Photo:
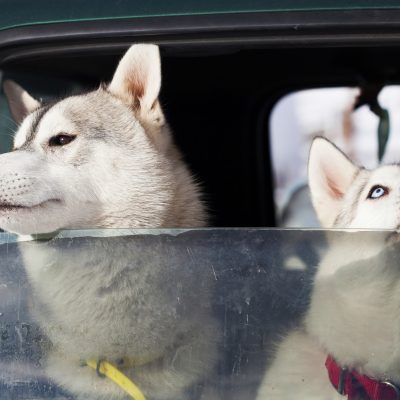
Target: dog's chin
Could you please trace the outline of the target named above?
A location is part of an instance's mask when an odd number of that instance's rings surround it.
[[[50,199],[33,206],[15,205],[0,205],[0,228],[6,231],[24,235],[39,234],[54,232],[63,228],[63,223],[66,219],[65,212],[63,212],[63,202],[58,199]]]

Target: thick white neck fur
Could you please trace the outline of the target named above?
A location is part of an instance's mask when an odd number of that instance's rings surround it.
[[[319,343],[326,352],[332,355],[341,365],[356,369],[363,373],[377,378],[400,382],[400,270],[396,262],[391,262],[385,256],[384,251],[391,251],[383,244],[387,233],[369,232],[360,232],[347,235],[333,243],[323,260],[316,276],[310,309],[306,318],[307,330]]]

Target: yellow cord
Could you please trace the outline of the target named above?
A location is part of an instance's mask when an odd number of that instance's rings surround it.
[[[87,365],[95,370],[99,373],[104,375],[108,378],[114,382],[119,386],[135,400],[146,400],[145,397],[139,388],[126,376],[113,365],[106,361],[87,360],[86,363]]]

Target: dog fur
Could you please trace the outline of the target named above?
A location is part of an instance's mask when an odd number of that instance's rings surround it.
[[[399,247],[397,234],[392,232],[399,229],[400,219],[400,165],[385,165],[371,171],[356,166],[333,144],[322,138],[315,138],[311,148],[309,162],[309,183],[313,204],[323,228],[352,228],[361,232],[327,232],[328,249],[321,262],[315,277],[310,306],[301,326],[283,339],[278,348],[276,355],[259,389],[257,399],[299,399],[316,400],[343,399],[331,385],[324,365],[328,353],[341,365],[376,379],[389,380],[400,383],[400,321],[398,314],[400,303],[400,274],[398,266]],[[368,231],[364,229],[382,229],[391,231]]]
[[[161,82],[159,47],[153,45],[133,45],[119,63],[111,83],[87,94],[68,97],[52,104],[41,104],[14,82],[5,82],[4,87],[13,117],[21,124],[15,136],[13,151],[0,156],[0,228],[20,234],[52,234],[63,229],[86,228],[200,227],[205,225],[207,218],[198,187],[173,142],[158,99]],[[43,363],[48,375],[56,382],[82,399],[121,399],[127,396],[109,379],[100,379],[92,369],[81,366],[83,360],[104,358],[112,362],[125,357],[134,363],[122,371],[133,379],[149,398],[159,400],[181,398],[190,385],[200,382],[213,368],[216,362],[218,326],[211,315],[209,298],[212,276],[200,271],[190,271],[178,263],[166,269],[163,262],[162,249],[143,249],[131,239],[122,237],[94,239],[84,245],[77,239],[64,248],[56,240],[21,242],[20,246],[28,276],[34,290],[32,313],[48,338]]]
[[[52,104],[41,104],[14,82],[6,81],[4,87],[13,117],[21,124],[15,136],[14,151],[0,156],[0,227],[8,231],[24,234],[53,232],[62,229],[89,228],[192,227],[205,226],[207,218],[200,197],[199,190],[173,142],[158,99],[161,82],[160,59],[157,45],[136,45],[131,47],[122,59],[110,84],[87,94],[69,97]],[[55,140],[60,134],[74,139],[68,145],[54,145]]]

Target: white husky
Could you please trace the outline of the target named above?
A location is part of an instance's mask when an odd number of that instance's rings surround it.
[[[53,104],[41,104],[14,82],[5,82],[4,87],[13,116],[21,124],[15,138],[13,151],[0,156],[0,228],[21,234],[39,234],[74,228],[197,227],[205,225],[206,216],[198,188],[174,145],[158,100],[161,81],[159,50],[155,45],[133,45],[120,61],[110,84],[87,94],[69,97]],[[60,247],[57,241],[43,242],[20,242],[25,266],[33,288],[33,313],[49,340],[43,363],[49,375],[58,383],[84,399],[121,399],[127,395],[109,379],[100,379],[94,371],[81,365],[91,359],[103,359],[120,365],[124,373],[133,379],[150,399],[174,399],[182,396],[186,389],[212,371],[216,358],[217,326],[210,314],[208,275],[199,271],[191,271],[177,262],[167,269],[163,262],[164,255],[156,249],[142,248],[126,238],[103,238]]]
[[[110,84],[88,94],[69,97],[53,104],[41,104],[15,83],[6,80],[4,87],[14,119],[21,124],[15,137],[14,150],[0,157],[0,227],[9,231],[25,234],[53,232],[62,229],[80,228],[173,227],[204,226],[206,218],[204,209],[199,198],[199,191],[174,145],[158,99],[161,82],[160,60],[158,47],[153,45],[136,45],[131,47],[122,59]]]
[[[348,399],[397,399],[394,384],[400,384],[400,272],[397,255],[400,250],[396,233],[360,231],[351,233],[333,232],[328,236],[329,248],[322,260],[315,278],[310,307],[301,327],[288,335],[281,343],[274,359],[260,387],[257,399],[302,399],[313,400]],[[312,144],[309,161],[309,183],[313,204],[323,226],[327,228],[358,228],[398,230],[400,222],[400,165],[382,166],[372,171],[357,167],[335,146],[323,138],[316,138]],[[348,371],[342,372],[341,381],[345,387],[338,388],[344,395],[339,394],[331,383],[325,363],[329,354],[334,361],[336,370],[330,369],[335,385],[339,385],[337,372],[344,368]],[[368,397],[366,389],[359,384],[365,381],[374,382],[368,389],[377,391],[389,391],[391,397]]]

